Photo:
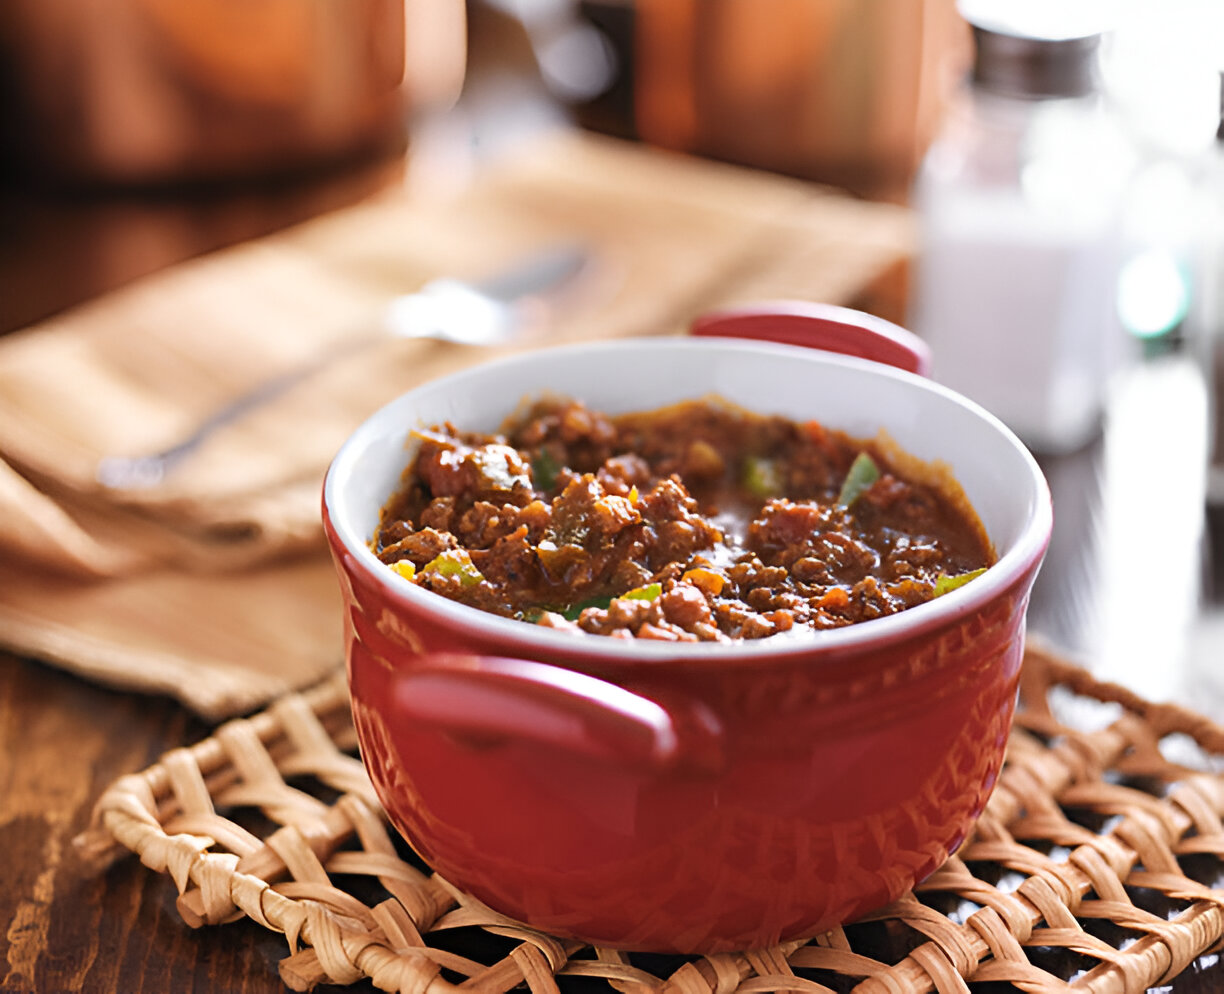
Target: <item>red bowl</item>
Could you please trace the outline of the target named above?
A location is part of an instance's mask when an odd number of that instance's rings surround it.
[[[761,340],[775,337],[870,355],[918,371],[927,365],[922,345],[901,329],[845,309],[783,303],[704,317],[690,335],[544,350],[486,364],[415,389],[371,417],[339,451],[324,485],[324,519],[346,605],[347,668],[362,756],[391,821],[433,869],[495,910],[548,932],[606,946],[683,953],[730,951],[818,934],[895,899],[939,866],[960,843],[985,804],[999,771],[1014,705],[1029,593],[1049,539],[1052,520],[1048,488],[1029,452],[996,419],[960,396],[893,365]],[[1000,558],[983,576],[942,597],[899,614],[839,629],[733,645],[633,642],[565,633],[489,615],[422,590],[383,567],[367,546],[379,511],[412,455],[405,443],[410,429],[447,420],[466,428],[494,431],[522,396],[562,390],[610,412],[648,409],[713,392],[758,412],[812,419],[866,438],[883,426],[912,456],[948,462],[987,528]]]

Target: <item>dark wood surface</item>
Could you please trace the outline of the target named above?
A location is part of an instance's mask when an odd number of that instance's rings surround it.
[[[99,875],[85,874],[73,851],[72,839],[89,824],[91,807],[104,788],[120,775],[144,769],[170,748],[190,744],[209,734],[210,728],[170,700],[109,690],[75,678],[43,663],[0,652],[0,992],[251,992],[282,992],[276,966],[287,950],[284,939],[247,921],[194,931],[183,924],[174,907],[173,884],[129,856]],[[13,330],[182,259],[259,235],[359,198],[402,176],[403,160],[385,157],[254,187],[133,194],[81,194],[9,184],[0,191],[0,333]],[[1108,480],[1103,480],[1102,441],[1082,452],[1044,462],[1055,490],[1056,539],[1034,598],[1033,629],[1093,658],[1090,617],[1103,570],[1101,551],[1090,539],[1109,499]],[[1197,662],[1152,660],[1153,667],[1166,674],[1171,694],[1184,693],[1184,668],[1216,668],[1219,649],[1199,639]],[[1208,961],[1177,979],[1173,990],[1187,994],[1224,990],[1224,968]],[[1216,616],[1209,570],[1205,570],[1196,617],[1207,624]],[[1200,690],[1192,703],[1216,715],[1224,714],[1224,689],[1216,699]]]
[[[174,907],[175,889],[164,876],[150,872],[135,858],[121,859],[100,875],[84,871],[71,840],[89,825],[92,804],[117,776],[147,768],[163,751],[204,738],[208,727],[171,701],[103,689],[37,662],[0,654],[0,851],[4,852],[0,905],[0,992],[284,992],[275,965],[287,952],[283,938],[249,922],[195,932],[185,926]]]
[[[72,839],[88,826],[93,803],[116,777],[146,768],[168,749],[197,742],[211,729],[171,700],[106,689],[66,674],[42,662],[0,653],[0,925],[0,992],[110,992],[134,994],[175,991],[223,992],[281,992],[277,963],[288,952],[283,938],[247,921],[193,931],[177,916],[172,882],[128,856],[98,875],[87,872],[74,853]],[[1081,452],[1043,462],[1054,489],[1058,524],[1050,556],[1034,596],[1032,626],[1036,633],[1083,650],[1091,661],[1089,610],[1100,589],[1101,556],[1090,537],[1109,497],[1103,477],[1103,440]],[[1206,960],[1177,979],[1171,990],[1185,994],[1224,990],[1224,971],[1216,960]],[[1181,663],[1154,659],[1152,668],[1175,692]],[[1215,612],[1209,583],[1204,585],[1199,616],[1206,621]],[[1201,697],[1194,704],[1218,714],[1224,698]],[[362,984],[348,990],[371,992],[373,986]],[[81,290],[65,285],[66,298]]]
[[[174,910],[174,887],[165,876],[148,871],[133,857],[122,859],[101,875],[86,874],[73,852],[72,839],[89,824],[91,806],[107,785],[123,774],[143,770],[169,748],[190,744],[206,736],[210,728],[170,700],[103,689],[38,662],[0,653],[0,916],[0,992],[120,992],[134,994],[175,991],[226,992],[281,992],[276,963],[287,953],[284,939],[249,922],[191,931]],[[1100,452],[1092,450],[1045,463],[1055,489],[1055,507],[1060,523],[1052,553],[1034,600],[1034,627],[1052,637],[1072,643],[1086,623],[1076,607],[1092,600],[1098,557],[1087,539],[1092,521],[1101,515]],[[1224,973],[1218,963],[1207,963],[1179,977],[1172,990],[1186,994],[1224,990]],[[1156,659],[1152,665],[1172,680],[1179,671]],[[1200,699],[1203,707],[1219,710],[1222,700]],[[1205,597],[1204,617],[1212,607]]]
[[[153,994],[157,992],[284,992],[276,965],[288,952],[284,938],[248,921],[193,932],[177,915],[174,885],[133,858],[122,859],[100,875],[87,872],[73,851],[72,839],[89,825],[92,805],[117,777],[144,769],[167,750],[206,738],[211,728],[171,700],[104,689],[37,661],[0,654],[0,992]],[[404,154],[383,153],[310,173],[288,174],[250,184],[139,192],[50,189],[11,179],[0,191],[0,334],[10,332],[180,261],[253,238],[354,202],[404,178]],[[373,991],[360,985],[346,990]]]

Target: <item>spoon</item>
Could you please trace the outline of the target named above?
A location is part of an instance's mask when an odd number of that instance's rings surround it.
[[[277,398],[292,387],[340,359],[389,337],[435,340],[470,346],[490,346],[510,340],[524,328],[527,302],[561,286],[580,272],[588,261],[588,254],[581,246],[566,244],[546,249],[507,270],[474,282],[441,277],[426,284],[418,291],[395,298],[385,310],[381,328],[374,333],[342,341],[298,367],[264,381],[229,401],[199,423],[190,434],[158,452],[137,456],[109,456],[99,461],[95,473],[96,481],[111,489],[145,489],[158,485],[172,469],[205,442],[216,431]]]

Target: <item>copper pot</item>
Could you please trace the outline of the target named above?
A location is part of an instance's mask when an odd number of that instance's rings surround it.
[[[26,168],[77,181],[140,183],[249,176],[328,161],[378,145],[402,141],[408,112],[420,104],[454,98],[464,71],[465,46],[462,0],[202,0],[186,4],[173,0],[12,0],[0,14],[0,49],[6,50],[10,92],[6,96],[11,152]]]
[[[773,0],[766,6],[751,0],[635,0],[635,118],[639,134],[651,143],[837,185],[870,197],[902,201],[951,91],[970,54],[968,31],[952,0]]]

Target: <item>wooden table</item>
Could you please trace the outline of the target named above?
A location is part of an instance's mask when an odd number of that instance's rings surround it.
[[[133,859],[122,860],[100,876],[84,875],[73,854],[72,838],[88,825],[92,805],[106,786],[122,774],[142,770],[166,750],[205,738],[210,727],[171,700],[112,691],[75,678],[40,662],[0,653],[0,834],[6,855],[0,886],[0,992],[284,992],[275,964],[285,955],[284,939],[248,922],[229,929],[186,929],[174,908],[174,888]],[[265,233],[354,202],[403,177],[403,156],[385,155],[294,178],[271,189],[246,188],[95,195],[10,187],[0,192],[0,215],[7,221],[0,238],[0,333],[8,332],[176,262]]]
[[[4,881],[0,891],[0,992],[167,992],[171,991],[284,992],[275,965],[285,954],[284,938],[252,924],[193,932],[184,926],[174,907],[174,888],[134,859],[121,860],[100,876],[83,875],[73,855],[72,838],[88,825],[91,806],[108,783],[124,773],[143,769],[165,750],[204,738],[208,727],[173,702],[106,690],[32,661],[0,653],[0,834],[5,850]]]
[[[66,992],[284,991],[275,966],[285,954],[284,939],[249,922],[193,931],[183,924],[175,910],[173,885],[130,856],[99,876],[84,875],[74,859],[71,839],[88,825],[91,806],[104,788],[118,776],[145,768],[166,750],[205,738],[210,728],[172,701],[104,689],[35,661],[0,653],[0,837],[5,867],[0,899],[0,991]],[[1086,539],[1108,514],[1109,487],[1103,438],[1082,452],[1043,461],[1054,488],[1057,524],[1054,544],[1034,597],[1031,629],[1093,656],[1092,607],[1105,592],[1101,552]],[[31,316],[53,299],[68,305],[104,288],[96,272],[77,271],[84,282],[67,279],[18,280],[14,260],[31,273],[38,260],[20,259],[10,244],[0,282],[19,307],[10,314]],[[307,204],[334,204],[359,195],[395,168],[384,161],[353,173],[324,178]],[[1216,991],[1224,984],[1224,968],[1217,965],[1181,976],[1173,989],[1179,992]],[[1162,679],[1170,696],[1183,692],[1187,663],[1155,660],[1143,680]],[[167,242],[161,258],[164,264],[217,242],[217,232],[204,228],[197,243]],[[1189,703],[1212,714],[1224,713],[1224,693],[1217,697],[1199,695]],[[1205,625],[1215,616],[1209,596],[1194,614]],[[71,215],[50,204],[44,219],[58,224]],[[251,217],[252,236],[268,227],[267,215]],[[1162,366],[1137,370],[1159,378]],[[100,223],[86,214],[81,231]],[[1127,672],[1103,672],[1127,682]],[[112,203],[105,208],[116,218],[123,216]],[[188,214],[199,214],[199,204],[188,204]],[[105,224],[94,230],[117,237]]]
[[[166,750],[204,738],[209,727],[170,700],[111,691],[77,679],[41,663],[0,653],[0,922],[0,992],[282,992],[275,966],[285,953],[284,939],[249,922],[192,932],[177,917],[171,883],[128,857],[99,876],[81,875],[70,842],[88,824],[91,805],[111,780],[149,765]],[[403,161],[382,159],[299,180],[272,196],[231,192],[88,200],[10,190],[0,202],[8,226],[0,239],[0,332],[9,331],[175,261],[268,231],[354,200],[401,175]],[[1108,552],[1086,539],[1109,515],[1112,471],[1104,438],[1080,453],[1044,461],[1055,491],[1056,532],[1049,559],[1033,599],[1032,629],[1095,659],[1100,639],[1093,626],[1110,585]],[[1204,595],[1191,612],[1189,647],[1175,659],[1151,660],[1150,673],[1105,667],[1100,675],[1134,682],[1141,692],[1193,697],[1188,703],[1217,717],[1224,715],[1224,683],[1209,680],[1220,647],[1211,638],[1216,616],[1208,584],[1196,574],[1191,580]],[[1182,993],[1224,989],[1224,967],[1216,965],[1181,976],[1173,987]],[[1152,366],[1139,372],[1158,378],[1164,367]]]

